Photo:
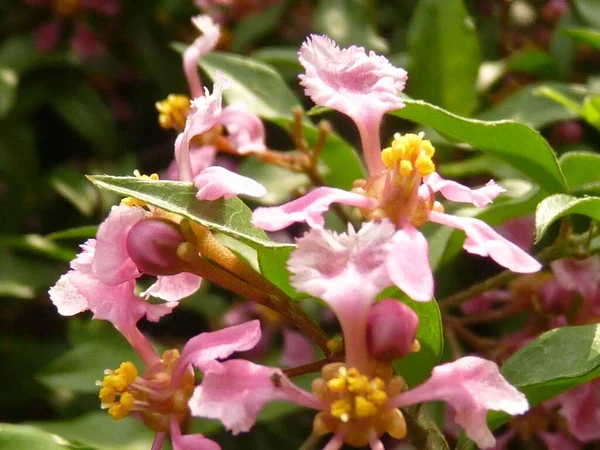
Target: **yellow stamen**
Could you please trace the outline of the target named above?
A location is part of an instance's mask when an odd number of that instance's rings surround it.
[[[131,207],[137,206],[143,208],[147,206],[147,203],[141,200],[136,199],[132,197],[126,197],[121,200],[121,204]],[[150,175],[142,175],[137,168],[134,172],[135,177],[143,180],[147,180],[158,181],[159,178],[158,174],[154,173]]]
[[[182,95],[171,94],[165,99],[155,103],[155,107],[159,114],[158,119],[160,126],[164,129],[170,129],[172,128],[178,131],[182,131],[184,129],[187,117],[190,111],[190,101],[189,97]]]
[[[372,403],[362,396],[356,396],[355,399],[355,412],[357,416],[362,418],[372,416],[377,414],[377,407]]]
[[[126,392],[121,395],[119,402],[114,403],[108,410],[109,415],[115,420],[120,420],[130,414],[135,403],[135,399],[132,394]]]
[[[341,399],[332,403],[330,409],[331,415],[344,421],[347,421],[349,417],[350,412],[352,411],[352,407],[347,399]],[[343,417],[347,417],[346,420],[343,419]]]
[[[414,168],[422,176],[430,175],[435,170],[435,166],[431,159],[435,153],[435,149],[429,140],[423,139],[424,133],[415,134],[409,133],[402,135],[395,133],[391,146],[383,150],[381,154],[382,161],[388,168],[392,169],[396,168],[401,177],[405,178],[411,175]]]

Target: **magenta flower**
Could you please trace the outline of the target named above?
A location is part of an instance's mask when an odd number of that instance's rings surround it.
[[[160,450],[166,437],[170,435],[174,450],[219,450],[221,446],[200,434],[182,435],[180,426],[189,419],[190,413],[188,403],[195,387],[194,367],[202,369],[213,367],[214,360],[226,358],[236,351],[244,351],[253,347],[260,337],[260,325],[258,320],[212,332],[202,333],[189,340],[180,354],[176,349],[167,350],[160,357],[153,349],[151,344],[142,336],[146,346],[153,354],[151,361],[143,360],[147,367],[144,374],[140,375],[134,364],[128,361],[123,362],[117,370],[106,370],[104,379],[97,383],[100,388],[99,397],[103,408],[117,421],[131,414],[135,416],[156,433],[152,449]]]
[[[384,114],[389,111],[405,107],[398,95],[404,88],[407,78],[406,70],[392,66],[387,59],[372,52],[367,53],[364,48],[353,46],[346,49],[340,49],[335,42],[326,36],[310,35],[299,50],[299,60],[307,72],[299,77],[306,94],[318,105],[333,108],[347,115],[353,119],[359,130],[366,162],[370,172],[375,174],[384,168],[379,157],[380,148],[379,127]]]
[[[463,230],[467,236],[462,248],[471,253],[490,257],[501,265],[517,272],[525,273],[538,271],[542,266],[517,246],[501,236],[481,220],[444,214],[442,205],[434,200],[437,190],[447,199],[460,202],[469,202],[479,206],[488,205],[503,189],[492,182],[481,188],[472,190],[455,182],[442,179],[436,172],[432,160],[434,150],[430,142],[421,135],[408,134],[403,136],[396,135],[391,147],[384,150],[380,156],[388,169],[373,175],[366,181],[360,180],[352,193],[333,188],[321,187],[301,198],[278,207],[258,208],[253,212],[253,223],[269,232],[283,228],[294,222],[306,222],[315,229],[299,246],[307,245],[323,233],[323,214],[331,204],[335,202],[359,207],[366,218],[374,222],[387,222],[391,225],[369,228],[368,234],[378,238],[388,278],[415,300],[425,301],[433,297],[433,277],[430,269],[427,240],[416,228],[429,221]],[[342,235],[330,235],[329,240],[347,239]]]

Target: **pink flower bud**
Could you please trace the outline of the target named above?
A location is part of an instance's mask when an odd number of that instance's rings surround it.
[[[367,339],[369,351],[377,360],[392,360],[405,356],[410,353],[412,345],[415,340],[418,323],[418,317],[412,309],[399,301],[392,299],[384,299],[371,307],[367,323]]]
[[[177,256],[177,247],[187,240],[185,238],[175,225],[167,221],[159,219],[146,219],[140,221],[132,227],[127,236],[127,240],[126,244],[129,255],[141,272],[151,275],[173,275],[181,272],[186,263]]]

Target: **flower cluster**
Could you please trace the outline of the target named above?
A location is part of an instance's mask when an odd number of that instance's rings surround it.
[[[480,448],[490,448],[496,442],[485,420],[489,409],[522,415],[529,407],[526,397],[503,378],[496,363],[472,355],[434,367],[427,382],[412,387],[394,371],[392,362],[420,351],[418,314],[396,298],[378,299],[384,289],[396,285],[409,297],[420,302],[433,301],[434,287],[426,238],[418,229],[428,221],[462,230],[466,235],[463,248],[518,273],[537,272],[541,264],[481,220],[447,214],[435,195],[439,192],[446,200],[486,206],[504,190],[492,181],[475,190],[443,178],[435,171],[433,144],[422,134],[396,134],[389,147],[381,149],[379,130],[384,113],[405,106],[399,96],[407,80],[407,72],[391,65],[387,59],[357,47],[341,49],[326,36],[310,36],[298,54],[305,71],[300,77],[306,93],[317,105],[331,107],[349,116],[358,128],[369,176],[356,181],[351,192],[323,185],[284,205],[254,210],[252,223],[267,231],[281,230],[296,222],[306,222],[312,229],[300,237],[287,263],[292,287],[298,292],[321,299],[334,312],[343,333],[343,354],[335,348],[335,338],[321,347],[329,358],[308,392],[296,386],[284,371],[240,358],[224,360],[235,352],[249,351],[259,343],[261,332],[258,320],[242,322],[231,314],[229,327],[192,337],[180,352],[173,348],[159,355],[137,326],[142,317],[155,322],[173,310],[180,300],[197,291],[203,278],[259,303],[252,311],[268,306],[286,320],[281,329],[299,344],[298,333],[291,325],[308,331],[313,324],[295,304],[285,302],[288,296],[216,240],[208,228],[134,198],[125,199],[100,226],[96,238],[86,242],[69,270],[49,292],[60,314],[71,315],[90,309],[96,319],[109,320],[135,348],[147,368],[142,372],[127,360],[114,370],[109,369],[98,383],[101,404],[113,418],[120,419],[132,413],[156,433],[155,450],[169,434],[175,449],[218,448],[218,444],[199,435],[185,435],[184,423],[192,416],[218,419],[235,434],[251,430],[261,409],[272,400],[290,401],[318,411],[313,420],[313,436],[332,435],[325,449],[332,450],[348,445],[383,449],[382,436],[407,437],[404,407],[430,401],[445,401],[453,411],[455,421]],[[229,82],[217,73],[211,93],[202,84],[196,66],[199,59],[214,48],[220,36],[219,25],[205,15],[192,20],[203,34],[184,51],[183,64],[191,97],[174,93],[156,105],[160,126],[178,131],[168,177],[195,189],[197,199],[207,203],[243,194],[260,198],[266,191],[258,182],[215,164],[218,151],[244,158],[274,153],[265,146],[265,130],[259,118],[241,105],[222,106],[222,94]],[[358,231],[350,224],[345,234],[325,229],[324,214],[334,202],[352,206],[365,221]],[[142,275],[157,277],[155,283],[137,295]],[[304,343],[303,362],[312,357],[312,348]],[[203,371],[202,383],[196,383],[194,368]],[[161,183],[156,175],[143,178],[149,183]],[[165,301],[157,304],[147,301],[151,295]]]

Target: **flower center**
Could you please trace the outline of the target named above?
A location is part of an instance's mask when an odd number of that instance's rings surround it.
[[[342,362],[325,365],[322,370],[322,377],[313,381],[313,392],[330,404],[329,411],[322,412],[317,415],[313,424],[314,432],[318,435],[330,433],[341,433],[346,443],[358,447],[366,446],[374,436],[378,437],[385,433],[399,439],[404,437],[406,433],[406,425],[400,410],[391,408],[387,405],[388,396],[400,394],[405,383],[401,377],[393,375],[392,367],[388,365],[378,367],[373,377],[362,374],[355,368],[348,369]]]
[[[147,206],[147,203],[141,200],[131,197],[126,197],[121,200],[121,204],[131,207],[137,206],[143,208]],[[146,180],[158,181],[159,179],[158,174],[154,173],[150,175],[143,175],[137,170],[134,171],[134,176],[139,179]]]
[[[171,94],[165,99],[155,103],[155,107],[159,114],[158,119],[160,126],[164,129],[174,129],[179,132],[180,132],[184,129],[187,117],[191,109],[190,102],[190,98],[184,95]]]
[[[435,171],[435,166],[432,160],[435,150],[430,141],[423,139],[424,133],[420,132],[418,135],[410,133],[403,135],[396,133],[390,147],[382,150],[381,156],[382,160],[387,167],[394,170],[399,174],[401,178],[407,178],[414,175],[423,176],[429,175]]]
[[[104,379],[96,383],[100,388],[99,395],[102,409],[108,409],[108,413],[114,420],[119,420],[129,415],[133,411],[139,411],[143,421],[148,427],[158,432],[168,431],[170,418],[175,415],[181,423],[189,414],[188,401],[194,391],[194,375],[192,371],[186,371],[176,383],[172,384],[172,375],[180,356],[178,350],[168,350],[163,353],[161,362],[155,366],[148,369],[144,375],[140,377],[134,364],[130,362],[124,362],[115,370],[106,369]]]
[[[61,16],[66,17],[71,17],[77,15],[81,11],[82,7],[80,0],[55,0],[53,7],[56,13]]]

